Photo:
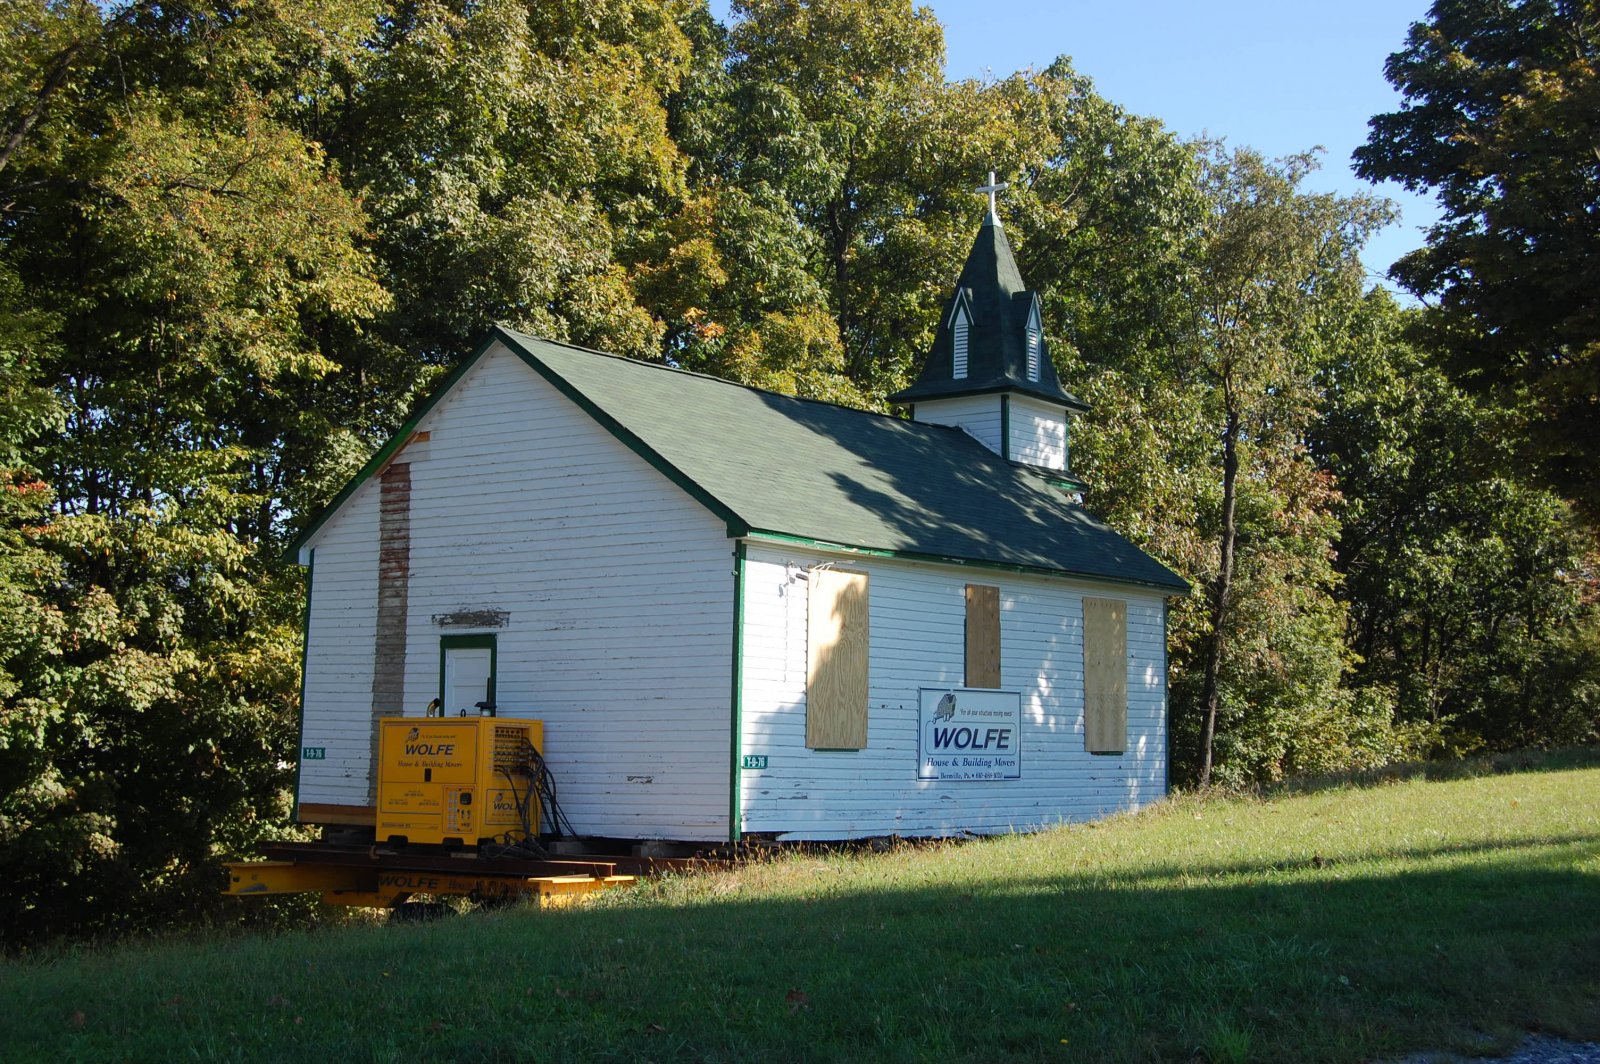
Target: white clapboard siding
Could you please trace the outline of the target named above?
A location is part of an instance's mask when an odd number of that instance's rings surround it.
[[[1001,453],[1002,421],[1000,411],[1000,398],[995,394],[916,402],[914,410],[914,419],[919,422],[946,425],[962,428],[996,453]]]
[[[315,541],[304,685],[306,709],[302,726],[302,745],[326,750],[326,759],[300,762],[299,801],[354,806],[368,805],[368,785],[374,642],[377,624],[378,543],[378,481],[373,478],[348,500],[336,520],[323,527]]]
[[[918,781],[917,774],[919,688],[963,684],[965,587],[978,570],[851,557],[847,565],[871,575],[868,745],[860,751],[814,751],[805,747],[806,585],[795,573],[820,561],[842,562],[838,555],[752,545],[745,576],[741,754],[767,756],[767,769],[741,772],[742,829],[800,840],[888,834],[998,833],[1096,817],[1152,803],[1166,792],[1166,699],[1163,601],[1159,595],[1105,585],[983,571],[982,581],[1000,587],[1002,689],[1022,691],[1021,779],[1000,781]],[[1124,598],[1128,605],[1128,741],[1124,754],[1109,756],[1085,753],[1081,600],[1085,595]]]
[[[405,712],[417,716],[438,692],[440,636],[493,632],[497,637],[497,701],[502,715],[543,719],[547,755],[564,809],[579,834],[631,838],[726,839],[728,831],[733,549],[724,525],[511,354],[496,346],[417,427],[430,435],[426,457],[413,461]],[[375,483],[369,483],[317,534],[306,712],[306,745],[326,745],[328,761],[304,763],[300,801],[363,804],[366,800],[376,569]],[[505,610],[507,622],[498,628],[441,627],[436,617],[467,610]]]
[[[1010,398],[1009,424],[1011,436],[1010,456],[1014,461],[1056,470],[1065,470],[1067,461],[1067,416],[1063,408],[1019,396]]]

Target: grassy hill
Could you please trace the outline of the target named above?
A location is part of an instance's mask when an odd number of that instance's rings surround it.
[[[1534,1028],[1586,1039],[1600,1035],[1600,756],[1584,753],[1481,768],[1464,778],[1389,780],[1263,798],[1177,799],[1146,813],[1034,835],[861,854],[793,855],[723,873],[654,881],[574,911],[476,913],[424,925],[332,928],[265,938],[231,937],[78,950],[0,964],[1,1057],[10,1060],[582,1060],[687,1059],[1369,1060],[1425,1049],[1495,1050]]]

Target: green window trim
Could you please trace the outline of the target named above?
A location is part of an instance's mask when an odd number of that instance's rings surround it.
[[[440,637],[438,697],[442,707],[446,696],[446,666],[447,652],[452,649],[478,649],[487,648],[490,652],[490,666],[487,690],[487,700],[498,708],[497,688],[498,674],[497,649],[497,636],[493,634],[475,634],[471,635],[445,635]]]

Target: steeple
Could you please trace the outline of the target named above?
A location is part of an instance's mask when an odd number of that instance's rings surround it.
[[[982,225],[951,296],[946,302],[935,337],[916,384],[889,398],[894,403],[911,404],[927,400],[1008,390],[1035,397],[1083,413],[1088,407],[1061,387],[1049,355],[1048,344],[1041,329],[1037,296],[1025,287],[1003,227],[992,215]]]
[[[993,208],[993,194],[1005,187],[991,171],[989,183],[976,191],[989,194],[991,205],[944,310],[918,379],[912,386],[888,398],[894,403],[911,406],[914,420],[954,425],[965,429],[1005,458],[1054,472],[1069,482],[1067,435],[1069,414],[1089,410],[1086,404],[1061,388],[1042,328],[1038,295],[1026,289],[1004,230]]]

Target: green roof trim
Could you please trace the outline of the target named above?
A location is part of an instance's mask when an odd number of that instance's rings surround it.
[[[1090,488],[1088,482],[1069,472],[1026,463],[1017,463],[1060,489],[1071,491],[1084,492]]]
[[[486,339],[430,392],[394,434],[335,496],[319,514],[291,543],[286,554],[294,559],[315,534],[360,487],[378,473],[411,437],[426,416],[485,353],[500,341],[567,397],[600,422],[622,442],[729,524],[729,537],[741,535],[744,527],[737,517],[650,450],[605,411],[597,407],[524,350],[519,341],[531,339],[497,324]]]
[[[547,360],[542,360],[527,347],[529,343],[557,346],[513,331],[503,326],[496,325],[495,335],[543,378],[597,421],[622,443],[692,497],[727,523],[729,537],[741,535],[748,526],[743,519],[681,470],[645,443],[607,410],[553,369]],[[615,356],[560,344],[566,350],[627,362],[633,361]],[[658,368],[646,363],[633,363],[640,366]]]
[[[539,340],[502,328],[497,333],[597,418],[693,495],[726,520],[732,537],[751,529],[882,551],[891,555],[1062,574],[1187,591],[1189,584],[1063,495],[1051,481],[994,453],[963,431],[735,385],[717,378]]]
[[[940,564],[984,570],[1031,575],[1040,575],[1058,578],[1065,574],[1061,569],[1029,566],[936,555],[913,551],[887,550],[813,539],[806,537],[753,529],[745,538],[752,542],[795,545],[821,551],[922,563]],[[1112,583],[1137,585],[1170,594],[1186,592],[1189,588],[1186,581],[1181,591],[1168,582],[1156,583],[1097,575],[1094,579]]]
[[[316,533],[360,487],[378,473],[411,437],[420,423],[466,373],[500,338],[492,332],[471,354],[448,373],[445,377],[424,399],[396,431],[290,544],[285,553],[290,559],[296,558]]]
[[[1062,494],[1050,479],[995,454],[964,431],[754,389],[707,376],[534,338],[497,325],[489,341],[456,370],[395,437],[403,443],[416,423],[493,343],[500,342],[628,447],[724,522],[732,539],[756,530],[805,542],[913,559],[1092,578],[1187,593],[1189,584]],[[400,443],[392,440],[298,541],[302,545]]]

